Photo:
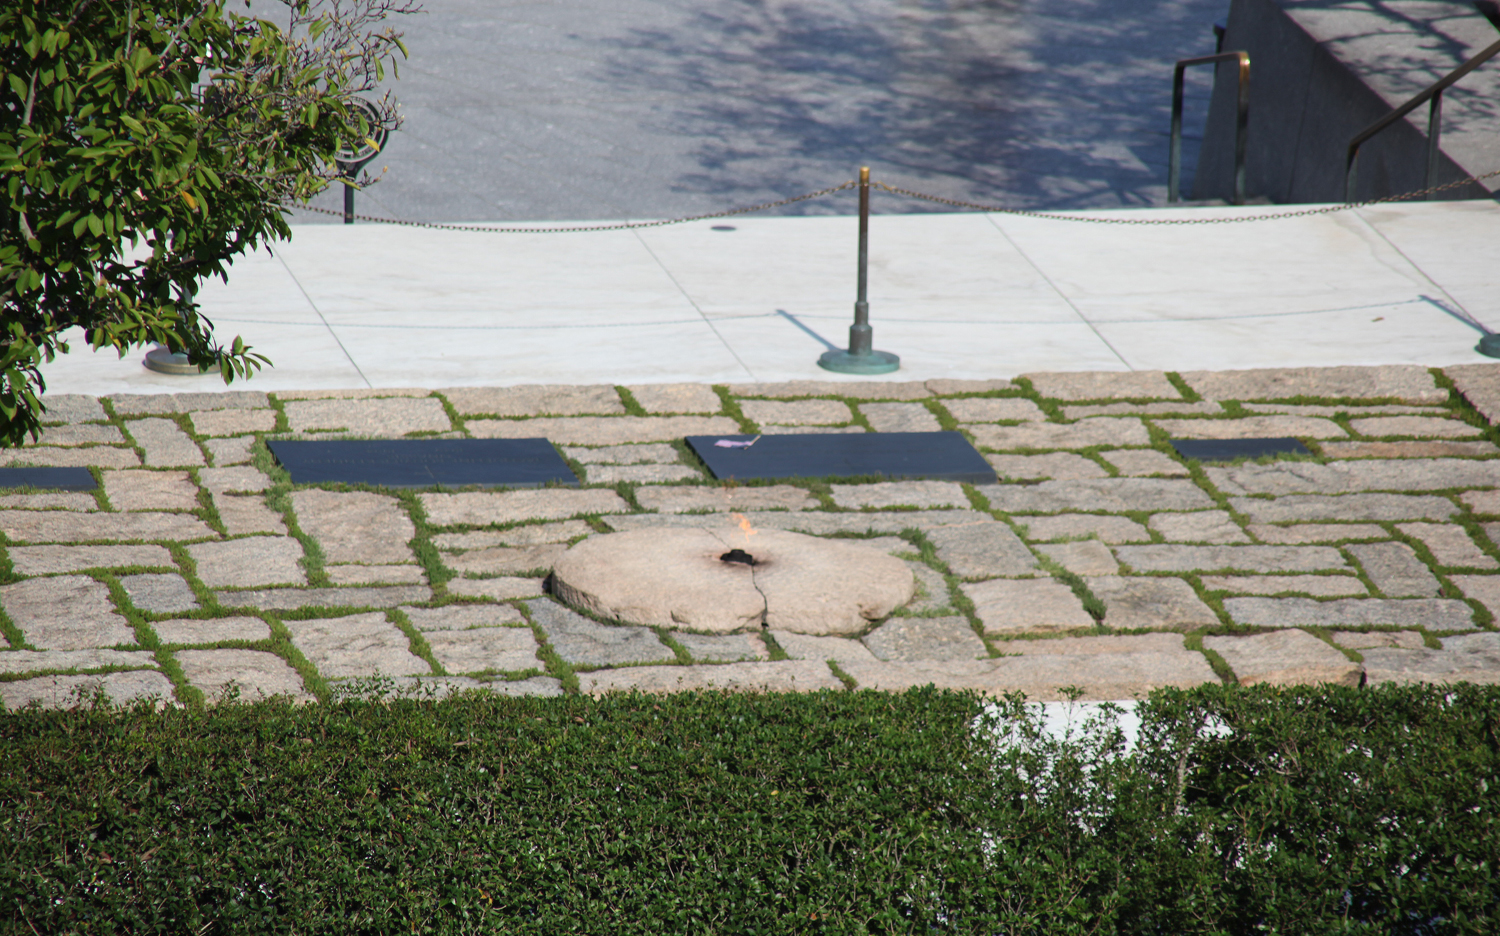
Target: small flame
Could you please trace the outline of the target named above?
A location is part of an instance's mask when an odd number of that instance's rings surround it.
[[[746,539],[746,545],[748,546],[750,537],[757,534],[758,531],[754,529],[752,525],[746,516],[735,512],[732,516],[738,518],[740,529],[744,532]]]

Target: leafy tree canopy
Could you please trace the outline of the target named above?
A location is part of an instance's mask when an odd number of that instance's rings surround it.
[[[156,342],[233,381],[269,362],[237,337],[220,345],[194,297],[207,276],[226,276],[226,262],[273,239],[291,236],[284,214],[341,176],[334,155],[347,141],[368,138],[373,130],[351,105],[354,94],[374,89],[405,49],[386,17],[418,10],[404,0],[274,0],[270,17],[230,0],[8,0],[0,6],[0,323],[0,446],[38,437],[44,385],[39,366],[68,350],[66,331],[78,327],[92,348],[114,347],[121,355],[141,344]],[[380,122],[392,130],[399,122],[388,96],[379,103]]]

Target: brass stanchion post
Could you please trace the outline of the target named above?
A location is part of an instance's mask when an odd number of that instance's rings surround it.
[[[848,351],[831,350],[821,355],[818,363],[824,369],[836,372],[858,374],[877,374],[893,372],[899,369],[899,357],[891,353],[873,350],[873,334],[868,318],[867,281],[870,190],[869,167],[861,167],[859,177],[859,233],[857,287],[854,324],[850,327]]]

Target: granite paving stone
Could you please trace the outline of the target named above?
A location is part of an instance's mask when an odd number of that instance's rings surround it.
[[[283,403],[293,400],[366,400],[378,398],[426,398],[431,396],[433,391],[426,388],[401,388],[385,387],[375,388],[328,388],[308,390],[278,391],[275,396]]]
[[[1044,421],[1047,417],[1045,412],[1029,399],[1013,397],[1006,398],[980,397],[942,400],[942,406],[960,423],[987,423],[1005,421]]]
[[[142,451],[145,466],[156,467],[202,466],[206,464],[202,450],[174,421],[162,418],[144,418],[126,422],[126,429]]]
[[[1070,655],[1104,655],[1147,652],[1182,655],[1192,658],[1200,655],[1186,649],[1183,635],[1174,633],[1151,633],[1134,635],[1067,636],[1038,639],[1009,640],[995,644],[1004,655],[1037,656]]]
[[[979,447],[996,450],[1051,449],[1079,449],[1097,447],[1145,446],[1150,443],[1149,433],[1144,424],[1137,419],[1121,418],[1090,418],[1070,424],[1036,422],[1013,426],[979,424],[966,426]]]
[[[465,427],[474,438],[545,438],[558,445],[581,445],[600,446],[633,443],[669,441],[691,435],[734,435],[740,432],[738,423],[728,417],[676,416],[620,417],[547,417],[523,420],[468,420]]]
[[[1347,563],[1336,548],[1320,546],[1224,545],[1198,546],[1171,544],[1121,546],[1116,548],[1116,555],[1120,561],[1139,571],[1150,572],[1237,570],[1256,572],[1298,572],[1345,568]]]
[[[1452,379],[1457,390],[1492,424],[1500,421],[1500,369],[1492,363],[1451,366],[1444,368],[1445,375]]]
[[[1374,437],[1400,436],[1429,438],[1478,438],[1481,431],[1457,419],[1438,417],[1410,416],[1385,416],[1350,420],[1351,430],[1359,435]]]
[[[1096,622],[1084,609],[1081,603],[1068,586],[1052,579],[994,580],[960,585],[962,590],[975,606],[975,612],[988,636],[1054,632],[1095,626]]]
[[[1190,473],[1185,466],[1170,456],[1162,452],[1150,449],[1126,449],[1109,452],[1105,457],[1108,462],[1116,467],[1123,476],[1142,477],[1156,475],[1168,477],[1187,477]]]
[[[1063,414],[1068,419],[1078,419],[1095,416],[1154,415],[1223,415],[1225,410],[1219,403],[1211,401],[1192,402],[1164,402],[1134,403],[1126,402],[1102,404],[1074,405],[1063,407]]]
[[[299,620],[288,619],[282,623],[290,633],[292,642],[325,679],[382,675],[397,676],[429,674],[432,670],[426,661],[410,652],[410,640],[397,626],[389,622],[383,612],[369,612],[342,617]]]
[[[1496,621],[1500,621],[1500,577],[1489,575],[1448,575],[1449,580],[1467,597],[1478,601],[1495,616]]]
[[[1493,516],[1500,515],[1500,490],[1490,490],[1486,491],[1467,491],[1459,495],[1459,500],[1468,507],[1475,514],[1481,516]]]
[[[695,663],[729,663],[769,659],[769,649],[758,634],[705,635],[684,631],[669,631],[668,636],[685,649]]]
[[[958,482],[919,480],[915,481],[895,481],[848,485],[840,484],[830,485],[833,499],[838,506],[848,508],[874,508],[907,507],[928,508],[965,507],[969,505],[969,498]]]
[[[1170,542],[1227,544],[1251,542],[1249,536],[1231,518],[1227,512],[1215,510],[1186,513],[1161,513],[1153,515],[1148,521],[1148,526]]]
[[[0,529],[11,542],[34,543],[143,540],[162,540],[179,541],[216,537],[215,532],[204,522],[192,516],[170,513],[78,514],[62,511],[39,511],[11,510],[0,512]]]
[[[540,599],[524,602],[533,622],[546,634],[548,642],[561,659],[573,665],[594,667],[676,661],[675,653],[659,641],[649,628],[598,624],[548,599]]]
[[[0,588],[0,604],[30,646],[40,649],[69,650],[137,644],[135,630],[115,609],[107,586],[83,575],[62,575],[55,577],[25,580]]]
[[[805,489],[789,485],[749,486],[682,486],[641,488],[636,491],[636,498],[643,508],[664,513],[682,513],[702,511],[809,510],[819,506],[817,499]]]
[[[969,394],[985,393],[1014,389],[1014,384],[1006,379],[954,379],[936,378],[925,381],[924,387],[932,393],[940,395]]]
[[[1202,646],[1219,654],[1232,669],[1240,685],[1308,685],[1329,683],[1348,686],[1359,686],[1362,668],[1333,646],[1301,630],[1287,629],[1248,636],[1205,636]]]
[[[241,702],[253,702],[277,696],[286,696],[298,702],[314,702],[314,697],[305,691],[301,676],[282,658],[268,652],[239,649],[178,650],[174,655],[189,683],[202,691],[209,705],[225,698],[235,698]]]
[[[474,526],[514,523],[529,520],[556,520],[591,514],[625,513],[631,508],[614,491],[602,489],[575,490],[559,489],[530,489],[500,492],[430,493],[418,495],[430,524],[440,527],[465,525]]]
[[[142,611],[153,613],[171,613],[197,610],[199,606],[196,596],[188,582],[178,574],[144,573],[119,577],[119,581],[134,607]]]
[[[448,550],[485,548],[495,546],[524,546],[571,541],[596,532],[583,520],[568,520],[525,525],[499,531],[487,530],[438,534],[432,537],[432,541],[439,549]]]
[[[1031,655],[979,661],[936,661],[851,663],[841,667],[862,688],[897,692],[923,685],[962,690],[973,689],[992,695],[1016,691],[1024,693],[1029,701],[1060,701],[1068,697],[1061,691],[1068,686],[1083,689],[1082,700],[1119,700],[1143,696],[1154,690],[1168,686],[1186,688],[1219,681],[1202,655],[1175,653],[1137,652],[1133,653]]]
[[[756,692],[805,692],[821,690],[843,690],[843,685],[822,661],[787,661],[759,662],[688,666],[640,666],[578,674],[580,693],[597,696],[612,692],[663,693],[702,690]]]
[[[1376,589],[1387,597],[1395,598],[1412,597],[1433,597],[1439,594],[1439,582],[1410,546],[1396,542],[1350,544],[1345,548],[1361,565]]]
[[[1180,400],[1182,396],[1161,371],[1128,371],[1124,372],[1043,372],[1023,374],[1041,396],[1061,400],[1075,401],[1100,399],[1153,398]]]
[[[201,410],[244,409],[263,409],[270,406],[270,400],[266,393],[257,391],[219,391],[215,392],[192,392],[172,394],[122,394],[109,397],[116,413],[127,416],[135,415],[188,413]]]
[[[1344,414],[1354,417],[1364,417],[1380,415],[1442,415],[1444,411],[1431,404],[1416,406],[1397,404],[1384,404],[1356,401],[1352,404],[1340,404],[1336,405],[1314,404],[1240,402],[1240,406],[1246,410],[1257,413],[1274,413],[1305,416],[1334,417]]]
[[[518,671],[543,668],[543,663],[536,657],[537,643],[531,630],[523,627],[487,627],[478,629],[430,631],[425,633],[425,638],[437,662],[451,674],[487,671]]]
[[[1488,442],[1448,441],[1406,441],[1372,442],[1351,441],[1347,442],[1323,442],[1320,447],[1325,456],[1332,458],[1429,458],[1456,456],[1492,456],[1500,453],[1500,448]]]
[[[198,477],[203,486],[215,495],[226,493],[261,493],[267,490],[271,484],[270,478],[256,468],[249,466],[205,468],[199,470]]]
[[[1220,624],[1216,614],[1198,598],[1191,585],[1179,578],[1152,577],[1101,576],[1083,579],[1090,591],[1104,603],[1106,609],[1103,624],[1114,629],[1155,629],[1188,630]]]
[[[835,400],[809,399],[811,400],[788,401],[741,400],[739,405],[742,413],[749,419],[757,424],[800,425],[828,425],[848,423],[854,418],[848,404]]]
[[[94,421],[102,421],[108,419],[99,400],[93,396],[78,394],[64,394],[46,393],[41,399],[43,412],[40,419],[45,423],[74,423]]]
[[[934,432],[942,430],[936,416],[920,403],[908,403],[888,402],[886,403],[861,403],[858,408],[873,429],[878,432]]]
[[[1302,396],[1335,399],[1370,399],[1393,398],[1409,403],[1441,403],[1447,400],[1447,391],[1438,387],[1426,368],[1414,365],[1386,365],[1382,366],[1349,366],[1314,368],[1273,368],[1248,370],[1183,372],[1180,377],[1195,391],[1206,398],[1218,400],[1264,400],[1285,399]]]
[[[1307,417],[1267,415],[1229,419],[1179,419],[1155,418],[1155,424],[1175,439],[1238,439],[1287,437],[1321,439],[1349,437],[1344,429],[1331,420]]]
[[[141,462],[132,449],[106,446],[75,448],[40,446],[0,449],[0,465],[7,466],[95,467],[108,468],[138,467]]]
[[[187,550],[196,565],[198,578],[208,587],[248,587],[278,584],[306,584],[306,576],[300,564],[303,552],[301,543],[290,537],[252,536],[224,541],[199,543],[188,546]]]
[[[135,470],[102,471],[104,491],[114,509],[123,511],[168,510],[175,511],[192,511],[198,508],[198,489],[186,472]]]
[[[789,399],[803,397],[841,396],[847,398],[869,400],[915,400],[928,398],[932,393],[924,383],[907,381],[826,381],[796,380],[792,381],[729,385],[728,389],[737,397],[762,397],[776,399]]]
[[[991,521],[989,516],[972,510],[926,510],[868,511],[833,513],[818,511],[777,511],[763,510],[728,513],[675,515],[663,514],[640,514],[602,518],[613,529],[619,531],[663,527],[739,530],[742,516],[757,529],[783,529],[815,535],[828,535],[840,533],[899,533],[908,528],[931,530],[941,527]]]
[[[197,411],[189,414],[191,423],[198,434],[208,436],[234,436],[252,433],[273,431],[276,427],[277,415],[274,410],[264,409],[262,410],[221,410]]]
[[[425,586],[404,585],[381,587],[282,588],[258,590],[220,591],[215,593],[216,602],[226,607],[250,607],[265,610],[290,610],[312,607],[364,607],[387,608],[405,604],[429,601],[432,597],[431,589]],[[458,593],[455,588],[449,590]]]
[[[177,619],[155,622],[150,625],[163,645],[176,645],[212,644],[227,641],[258,641],[271,639],[271,630],[264,620],[250,616],[234,616],[225,618],[203,619]]]
[[[1020,479],[1045,479],[1070,480],[1108,477],[1109,473],[1095,461],[1073,453],[1051,453],[1040,455],[1012,455],[990,454],[984,456],[1002,481]]]
[[[343,564],[325,566],[325,571],[331,584],[338,586],[355,585],[419,584],[426,580],[422,567],[414,564],[387,564],[375,565]]]
[[[673,383],[669,384],[633,385],[626,387],[644,411],[651,414],[716,414],[722,410],[722,401],[710,386],[692,383]]]
[[[1265,575],[1261,576],[1202,576],[1202,583],[1206,590],[1252,595],[1275,595],[1286,593],[1309,595],[1315,597],[1335,597],[1368,596],[1368,592],[1363,583],[1356,577],[1347,575]]]
[[[984,492],[993,509],[1011,513],[1056,513],[1080,511],[1099,512],[1154,511],[1182,511],[1216,507],[1210,497],[1189,480],[1145,478],[1106,478],[1071,481],[1049,481],[1028,485],[1003,485],[987,487]]]
[[[840,434],[866,434],[866,429],[862,426],[857,425],[843,426],[831,426],[809,425],[804,426],[771,424],[760,426],[760,433],[767,436],[776,435]]]
[[[99,510],[98,503],[93,494],[78,492],[59,492],[57,493],[25,494],[0,494],[0,510],[29,509],[46,509],[53,508],[73,511],[94,512]]]
[[[988,649],[965,617],[959,616],[892,618],[863,638],[864,644],[876,658],[889,661],[938,660],[970,660],[988,656]]]
[[[415,535],[415,528],[395,497],[370,492],[306,489],[293,492],[291,497],[300,528],[319,542],[328,563],[406,563],[414,560],[408,543]]]
[[[17,650],[0,652],[0,673],[23,673],[68,670],[87,670],[116,667],[157,668],[155,654],[150,651],[123,651],[108,649],[80,649],[76,650]]]
[[[1333,631],[1331,635],[1335,643],[1342,647],[1357,650],[1380,648],[1422,649],[1426,647],[1424,635],[1418,631],[1395,631],[1360,632],[1356,631]]]
[[[1356,460],[1322,464],[1314,462],[1286,462],[1270,465],[1245,464],[1226,468],[1210,467],[1205,472],[1214,486],[1230,495],[1315,493],[1336,494],[1363,491],[1386,491],[1407,492],[1500,486],[1500,461],[1479,461],[1468,459],[1405,459],[1401,460]]]
[[[936,549],[938,559],[947,565],[952,574],[967,579],[1027,575],[1037,568],[1036,559],[1008,525],[997,521],[979,520],[974,522],[931,528],[924,533]]]
[[[1500,545],[1500,523],[1492,523],[1480,524],[1483,530],[1487,539],[1493,544]]]
[[[454,595],[488,599],[497,601],[538,596],[545,594],[544,579],[540,578],[500,577],[490,579],[476,580],[460,579],[448,582],[447,591]]]
[[[82,424],[72,424],[44,429],[37,444],[49,446],[70,446],[86,444],[123,444],[126,440],[117,427],[112,425]]]
[[[1296,545],[1364,539],[1384,539],[1389,537],[1387,531],[1378,525],[1357,523],[1309,523],[1284,526],[1252,524],[1247,528],[1254,537],[1268,544]]]
[[[414,627],[423,632],[461,630],[519,625],[525,625],[525,620],[518,610],[510,605],[476,604],[453,604],[435,608],[401,607],[402,611]]]
[[[1063,514],[1054,516],[1016,518],[1018,524],[1025,525],[1027,538],[1033,541],[1049,541],[1095,537],[1107,544],[1150,542],[1150,534],[1144,526],[1128,518],[1085,514]]]
[[[444,432],[453,428],[440,400],[433,398],[378,398],[359,400],[299,400],[285,403],[285,411],[290,429],[299,433],[320,433],[339,432],[357,436],[389,438],[400,437],[412,432]]]
[[[1440,496],[1420,495],[1356,493],[1339,496],[1317,495],[1289,495],[1270,500],[1236,497],[1230,499],[1231,509],[1258,523],[1279,523],[1308,520],[1394,521],[1407,520],[1445,520],[1457,513],[1457,509],[1451,500]]]
[[[215,495],[214,504],[227,535],[232,536],[260,533],[269,533],[285,536],[288,532],[281,514],[270,509],[262,498],[253,496]]]
[[[531,546],[515,547],[491,547],[443,557],[444,564],[460,573],[481,574],[520,574],[538,570],[550,570],[556,562],[568,549],[567,544],[540,544]]]
[[[614,484],[622,482],[640,484],[666,483],[700,479],[704,476],[699,470],[685,465],[670,465],[646,464],[644,465],[610,466],[594,466],[586,469],[586,481],[592,484]]]
[[[563,452],[566,456],[587,465],[597,464],[616,465],[657,464],[671,464],[679,462],[679,454],[671,445],[663,443],[648,443],[629,445],[614,445],[595,448],[575,446],[564,447]]]
[[[1096,539],[1056,544],[1040,544],[1033,548],[1068,571],[1080,575],[1113,575],[1119,573],[1119,565],[1109,548]]]
[[[1247,598],[1226,598],[1223,603],[1232,620],[1241,625],[1274,628],[1309,626],[1324,627],[1390,626],[1445,631],[1470,629],[1474,626],[1472,609],[1465,602],[1451,599],[1397,599],[1351,598],[1322,601],[1309,598]]]
[[[772,636],[790,659],[832,661],[837,664],[866,661],[875,659],[870,650],[858,640],[834,636],[819,636],[779,631]]]
[[[0,682],[0,700],[8,710],[18,709],[34,702],[45,708],[70,708],[91,698],[96,691],[100,691],[116,705],[126,706],[140,699],[158,698],[161,704],[174,704],[174,687],[165,676],[155,670],[136,670],[94,675],[59,675]]]
[[[1486,684],[1500,684],[1500,646],[1493,631],[1442,639],[1443,650],[1374,648],[1361,651],[1369,684],[1395,683],[1399,684],[1420,683],[1445,684],[1459,682]]]
[[[905,607],[908,612],[918,614],[951,609],[952,602],[947,583],[942,574],[919,561],[909,560],[906,565],[912,572],[917,584],[917,596]]]
[[[5,549],[12,562],[14,572],[27,576],[74,572],[92,568],[119,568],[135,566],[172,566],[173,562],[167,549],[157,545],[116,545],[74,546],[53,545],[49,546],[12,546]]]
[[[624,414],[625,408],[615,388],[610,385],[521,385],[509,387],[471,387],[447,389],[440,391],[460,414],[482,414],[502,416],[551,416]]]
[[[205,440],[204,447],[210,455],[215,466],[224,466],[248,463],[253,459],[250,449],[255,439],[248,437],[209,439]]]

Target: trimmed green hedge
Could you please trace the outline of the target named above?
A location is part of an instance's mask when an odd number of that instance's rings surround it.
[[[908,933],[1475,933],[1500,931],[1500,689],[1466,687],[1277,690],[1213,688],[1157,694],[1141,706],[1141,747],[1124,755],[1121,731],[1102,716],[1062,741],[1011,699],[992,706],[973,696],[939,692],[520,699],[473,696],[438,702],[224,705],[210,710],[88,709],[0,714],[0,921],[6,933]]]

